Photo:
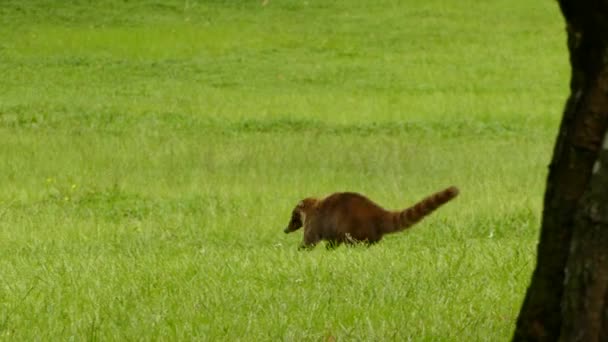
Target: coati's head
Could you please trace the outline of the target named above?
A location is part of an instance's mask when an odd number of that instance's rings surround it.
[[[293,209],[290,221],[288,225],[284,230],[285,233],[289,233],[295,231],[304,226],[305,222],[307,216],[310,212],[315,206],[318,200],[313,198],[306,198],[298,203],[294,209]]]

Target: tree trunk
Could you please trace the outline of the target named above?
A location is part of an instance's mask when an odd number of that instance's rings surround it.
[[[540,239],[537,252],[537,265],[519,315],[513,341],[591,341],[608,338],[608,308],[604,303],[607,298],[608,268],[608,155],[599,157],[602,143],[608,124],[608,0],[560,0],[559,4],[566,21],[572,74],[570,87],[571,94],[567,102],[557,139],[547,181]],[[603,148],[608,149],[608,141]]]

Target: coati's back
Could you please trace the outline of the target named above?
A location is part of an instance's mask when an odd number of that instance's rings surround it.
[[[392,225],[393,218],[391,213],[361,194],[351,192],[333,193],[319,202],[316,218],[318,220],[315,225],[321,230],[320,234],[324,240],[336,240],[337,242],[362,241],[366,241],[372,243],[380,240],[384,230],[389,229]]]

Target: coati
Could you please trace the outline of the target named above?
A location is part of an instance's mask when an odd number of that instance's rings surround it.
[[[299,249],[310,249],[322,240],[328,241],[327,248],[333,248],[343,243],[351,244],[360,242],[370,245],[380,241],[385,234],[398,232],[407,229],[458,195],[459,190],[452,186],[427,197],[410,207],[400,211],[392,211],[386,210],[361,194],[349,192],[342,192],[334,193],[322,199],[312,198],[307,198],[299,202],[292,212],[291,220],[283,232],[290,233],[304,226],[304,237]]]

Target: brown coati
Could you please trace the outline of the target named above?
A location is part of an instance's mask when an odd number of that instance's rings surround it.
[[[344,243],[352,244],[360,242],[372,245],[381,240],[385,234],[398,232],[407,229],[458,195],[459,191],[456,187],[450,187],[427,197],[405,210],[395,211],[386,210],[361,194],[349,192],[334,193],[322,199],[312,198],[307,198],[299,202],[293,210],[291,220],[283,232],[290,233],[304,226],[304,237],[300,248],[312,248],[322,240],[328,241],[327,247],[332,248]]]

